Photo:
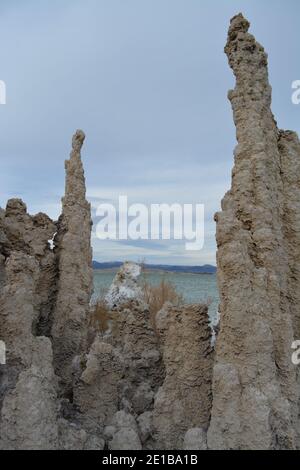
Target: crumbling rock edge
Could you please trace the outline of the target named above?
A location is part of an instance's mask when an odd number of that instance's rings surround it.
[[[225,51],[236,78],[236,88],[229,92],[236,128],[238,145],[235,150],[235,163],[233,171],[231,188],[222,201],[222,211],[216,214],[218,251],[217,256],[220,299],[220,329],[217,341],[213,378],[213,401],[211,422],[208,432],[208,446],[213,449],[299,449],[299,374],[291,359],[291,346],[294,339],[299,338],[300,236],[299,226],[300,216],[300,143],[296,134],[278,129],[271,110],[271,88],[268,80],[267,55],[262,47],[248,31],[249,23],[240,13],[231,20]]]

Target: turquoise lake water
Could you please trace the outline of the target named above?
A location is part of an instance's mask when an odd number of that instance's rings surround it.
[[[215,320],[217,313],[219,299],[218,294],[217,283],[215,274],[200,274],[178,273],[173,273],[157,271],[150,271],[143,274],[150,283],[154,285],[159,284],[162,279],[164,279],[173,284],[177,291],[182,294],[186,303],[199,303],[209,301],[209,313],[211,320]],[[108,289],[110,286],[116,273],[116,270],[94,270],[94,298],[102,292]]]

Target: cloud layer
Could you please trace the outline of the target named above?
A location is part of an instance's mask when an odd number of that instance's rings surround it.
[[[300,6],[298,0],[284,2],[264,0],[227,1],[211,0],[143,0],[63,0],[29,0],[25,2],[2,0],[0,8],[1,76],[7,87],[7,104],[0,107],[1,148],[0,205],[4,206],[7,198],[17,196],[26,201],[31,212],[45,211],[54,218],[58,216],[64,184],[63,162],[70,150],[70,139],[75,129],[83,128],[87,136],[83,154],[89,197],[94,206],[105,200],[116,201],[119,194],[126,194],[131,202],[152,203],[204,203],[206,208],[206,235],[204,248],[200,253],[185,252],[184,243],[170,242],[127,243],[93,240],[94,256],[99,261],[146,258],[148,262],[187,264],[215,263],[214,212],[219,210],[221,198],[229,187],[235,137],[230,106],[226,97],[228,89],[235,85],[223,51],[229,19],[240,10],[252,21],[252,31],[269,52],[271,82],[273,86],[273,109],[282,127],[299,130],[300,107],[291,104],[291,82],[300,78],[298,23]]]

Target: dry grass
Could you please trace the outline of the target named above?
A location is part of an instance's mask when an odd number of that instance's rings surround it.
[[[149,282],[147,278],[146,266],[146,260],[144,259],[139,262],[141,266],[142,276],[142,280],[141,285],[143,292],[145,302],[149,305],[150,314],[153,318],[156,314],[163,306],[166,302],[170,302],[172,305],[177,306],[183,305],[184,301],[184,297],[176,291],[175,287],[172,283],[165,279],[164,274],[159,284],[153,285]]]
[[[111,318],[110,312],[105,301],[106,290],[101,290],[95,302],[92,306],[91,311],[90,321],[90,325],[94,330],[99,331],[104,334],[108,330],[109,326],[109,322]]]
[[[146,278],[143,281],[142,286],[144,299],[148,306],[149,306],[150,316],[153,324],[155,324],[155,317],[157,313],[163,306],[166,302],[170,302],[173,306],[181,306],[184,302],[183,296],[177,292],[174,286],[164,278],[156,285],[151,285]]]

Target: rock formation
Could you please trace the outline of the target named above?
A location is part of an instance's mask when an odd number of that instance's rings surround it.
[[[207,323],[207,313],[201,307],[174,311],[169,307],[166,324],[158,330],[143,299],[142,290],[138,283],[140,265],[126,262],[116,276],[105,300],[111,322],[106,332],[95,331],[90,335],[90,302],[92,291],[91,220],[90,206],[85,198],[85,182],[80,153],[84,138],[82,131],[77,131],[74,137],[70,160],[66,162],[66,189],[61,217],[57,223],[52,221],[44,214],[28,215],[25,203],[18,199],[9,200],[5,210],[0,210],[0,337],[7,349],[6,364],[0,366],[0,449],[104,449],[155,449],[173,442],[178,446],[189,445],[196,440],[198,444],[202,430],[185,434],[191,426],[207,427],[210,404],[210,330]],[[170,405],[162,409],[162,420],[158,419],[159,410],[165,403],[170,392]],[[186,409],[186,416],[176,414],[176,404]],[[190,406],[198,400],[201,395],[201,405]],[[174,412],[174,417],[166,428],[165,424]],[[177,393],[172,390],[178,379]],[[194,346],[185,353],[188,344]],[[176,371],[176,360],[181,370]],[[177,355],[174,363],[171,354]]]
[[[105,439],[107,447],[112,450],[126,450],[174,448],[182,448],[185,441],[187,446],[196,441],[198,446],[204,445],[201,439],[207,429],[210,417],[212,368],[211,329],[208,322],[207,307],[201,306],[186,306],[181,309],[168,305],[160,312],[154,325],[147,305],[141,300],[141,290],[136,281],[130,290],[130,298],[126,295],[119,296],[116,287],[119,282],[123,286],[132,285],[132,264],[127,263],[120,269],[109,292],[117,292],[110,315],[111,321],[110,328],[105,332],[96,334],[81,375],[73,387],[73,403],[76,411],[72,419],[80,423],[80,428]],[[186,440],[184,435],[192,426],[200,428],[196,437],[191,430]],[[132,298],[135,291],[137,298]]]
[[[6,242],[6,238],[4,230],[3,221],[5,217],[5,212],[1,207],[0,210],[0,290],[5,280],[5,258],[3,250],[5,242]]]
[[[228,94],[232,104],[238,139],[231,188],[222,201],[222,210],[217,214],[218,276],[220,295],[220,322],[214,350],[206,305],[164,306],[153,318],[138,282],[140,266],[126,262],[117,275],[106,297],[105,311],[110,322],[106,330],[91,330],[92,259],[91,246],[91,211],[85,195],[85,181],[80,152],[84,139],[83,131],[77,131],[73,138],[71,157],[66,163],[66,188],[61,217],[57,223],[44,214],[28,215],[25,203],[18,199],[9,200],[5,210],[0,209],[0,339],[6,346],[6,364],[0,364],[0,449],[72,449],[85,450],[178,449],[193,450],[216,449],[300,449],[300,386],[297,367],[291,361],[292,341],[300,338],[300,141],[294,132],[278,130],[271,111],[271,89],[268,82],[267,59],[265,51],[248,32],[249,22],[241,14],[232,18],[225,50],[236,78],[236,88]]]
[[[27,212],[26,206],[20,199],[12,199],[7,202],[6,211],[1,211],[0,228],[0,337],[6,347],[6,364],[0,367],[0,449],[55,449],[58,443],[57,414],[58,404],[56,400],[57,388],[52,363],[52,349],[50,339],[36,336],[43,323],[46,330],[50,319],[49,315],[54,301],[53,294],[56,287],[55,281],[56,271],[55,256],[49,247],[48,240],[52,238],[57,226],[44,213],[31,217]]]
[[[174,307],[170,305],[166,305],[156,316],[156,326],[161,339],[165,372],[165,378],[155,397],[153,421],[155,433],[155,439],[161,449],[182,449],[186,432],[191,428],[202,428],[207,431],[210,419],[211,399],[211,390],[213,359],[211,345],[211,329],[209,325],[208,308],[204,305],[193,305],[181,307]]]
[[[207,438],[206,431],[202,428],[190,428],[186,433],[184,437],[184,441],[183,448],[185,450],[207,450]]]
[[[60,378],[66,395],[71,394],[74,371],[81,354],[86,352],[87,342],[89,307],[93,286],[91,237],[91,214],[90,205],[87,201],[85,195],[86,191],[84,173],[80,153],[85,137],[83,131],[77,131],[73,138],[70,159],[65,163],[66,173],[66,181],[65,196],[62,201],[62,214],[58,223],[58,230],[54,242],[57,246],[58,258],[58,269],[59,273],[57,298],[53,316],[52,334],[56,372]]]
[[[113,309],[117,307],[132,299],[138,300],[142,300],[142,293],[141,288],[138,284],[138,278],[141,272],[141,268],[138,264],[131,262],[125,262],[118,272],[107,294],[105,299],[107,304],[109,308]]]
[[[123,359],[124,365],[124,378],[122,381],[122,402],[125,409],[138,415],[152,408],[155,394],[163,379],[164,373],[159,344],[159,339],[151,322],[149,310],[147,306],[137,300],[133,300],[113,311],[113,327],[111,336],[108,339],[118,350]]]
[[[39,265],[34,257],[18,251],[11,253],[6,263],[5,276],[5,283],[1,290],[0,301],[0,336],[6,346],[6,364],[1,366],[0,373],[0,405],[1,409],[0,422],[0,449],[56,449],[58,442],[57,415],[57,392],[56,381],[52,364],[52,351],[50,339],[43,337],[35,337],[34,328],[39,316],[39,301],[36,289],[40,274]]]
[[[139,436],[139,432],[137,424],[133,416],[129,414],[124,411],[118,411],[114,416],[110,426],[106,430],[106,434],[108,438],[109,446],[110,450],[142,450],[142,445]]]
[[[87,356],[85,367],[77,383],[74,388],[74,403],[79,412],[78,418],[82,424],[83,427],[93,433],[103,435],[105,426],[109,424],[115,414],[118,410],[118,406],[120,393],[120,382],[123,377],[123,361],[117,350],[111,345],[96,337]]]
[[[221,316],[214,369],[212,418],[208,434],[208,447],[215,449],[293,449],[299,446],[299,425],[298,420],[299,386],[296,367],[291,363],[291,345],[293,340],[300,337],[299,323],[300,267],[299,261],[300,227],[300,144],[296,134],[279,130],[271,111],[271,88],[268,81],[267,56],[263,48],[248,31],[249,23],[240,13],[231,20],[225,51],[236,78],[236,88],[229,92],[236,127],[238,144],[235,150],[235,164],[232,175],[232,185],[222,202],[222,211],[217,214],[218,274]]]
[[[116,449],[124,436],[123,449],[141,449],[140,438],[137,432],[139,419],[144,413],[152,411],[155,395],[164,378],[164,370],[159,349],[158,338],[150,322],[150,315],[146,306],[137,299],[121,304],[111,312],[112,324],[110,332],[102,336],[97,333],[87,358],[87,362],[82,374],[74,387],[74,404],[80,413],[80,418],[85,428],[100,435],[104,434],[110,448]],[[152,432],[146,433],[144,428],[151,428],[152,421],[145,422],[146,416],[150,419],[149,415],[144,415],[140,422],[142,428],[141,437],[142,443],[151,442]],[[125,414],[131,422],[131,426],[119,423],[119,418]]]
[[[57,229],[56,225],[46,214],[40,213],[31,217],[27,212],[26,206],[22,200],[18,199],[10,199],[7,203],[6,210],[2,212],[0,227],[2,226],[2,237],[0,237],[0,253],[2,253],[2,277],[0,268],[0,277],[4,278],[4,262],[14,251],[24,253],[35,258],[39,266],[39,272],[37,281],[36,292],[39,314],[35,323],[35,327],[41,335],[50,333],[51,321],[51,313],[55,302],[57,271],[56,258],[54,251],[50,249],[49,242],[53,237]]]
[[[73,139],[73,152],[67,165],[66,197],[63,202],[63,213],[58,224],[42,213],[32,216],[27,213],[26,205],[19,199],[9,199],[5,210],[0,210],[0,337],[6,347],[6,364],[0,367],[0,449],[56,449],[64,446],[64,442],[60,442],[64,420],[60,415],[66,407],[59,397],[65,395],[65,385],[72,381],[72,368],[76,355],[86,351],[86,336],[92,280],[90,239],[91,229],[90,208],[85,199],[85,184],[80,156],[80,150],[84,137],[82,131],[77,131]],[[86,433],[86,439],[82,441],[82,448],[101,447],[101,442]],[[49,242],[55,238],[54,250]],[[59,382],[55,371],[62,374]],[[72,423],[66,423],[65,427],[71,428]],[[70,432],[70,439],[75,435]],[[52,345],[55,353],[53,358]]]

